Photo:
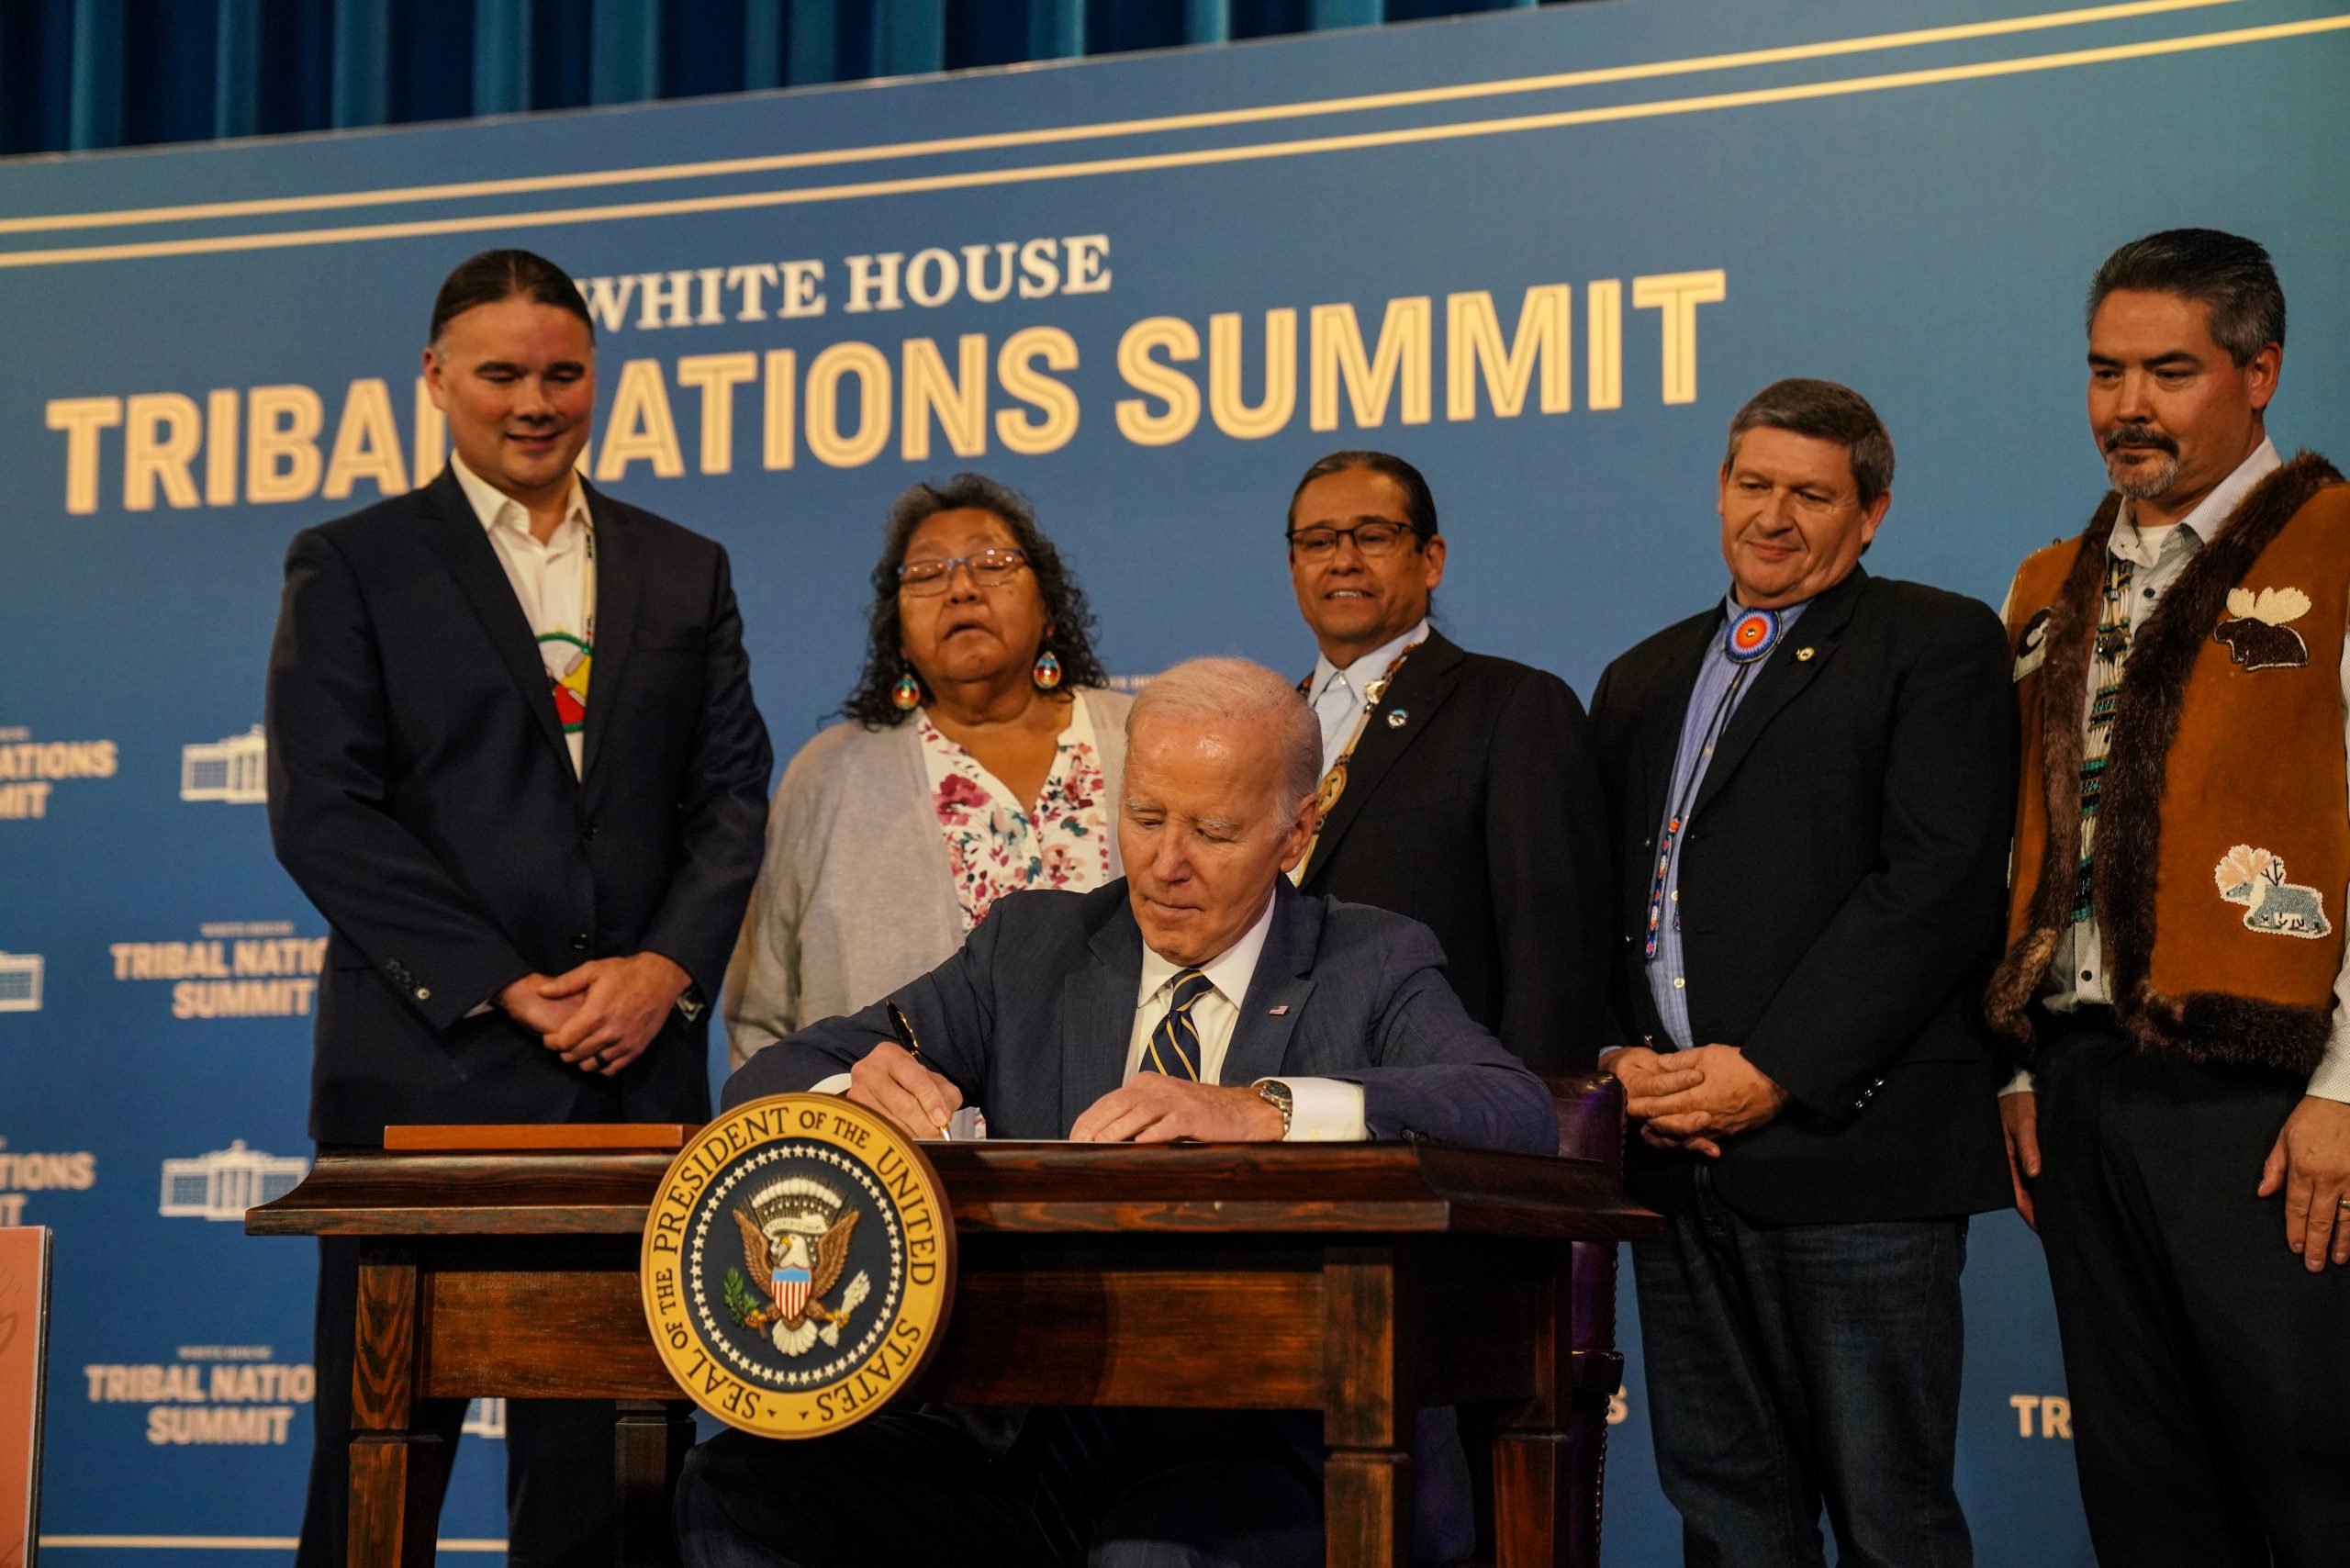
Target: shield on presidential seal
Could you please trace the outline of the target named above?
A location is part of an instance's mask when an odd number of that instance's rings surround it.
[[[782,1316],[788,1319],[797,1319],[804,1314],[812,1282],[812,1272],[806,1268],[786,1265],[773,1270],[771,1295]]]

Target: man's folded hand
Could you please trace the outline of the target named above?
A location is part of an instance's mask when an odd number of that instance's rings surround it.
[[[559,1028],[543,1032],[543,1044],[568,1063],[609,1077],[619,1073],[648,1047],[691,980],[683,969],[663,955],[645,951],[630,957],[594,959],[538,986],[540,995],[550,1002],[573,1002],[573,1010]]]
[[[1703,1086],[1706,1074],[1687,1052],[1662,1053],[1644,1046],[1618,1048],[1602,1054],[1598,1063],[1602,1070],[1614,1074],[1625,1087],[1628,1114],[1638,1116],[1630,1108],[1635,1101],[1645,1103]],[[1720,1153],[1719,1145],[1701,1134],[1684,1137],[1671,1137],[1643,1120],[1637,1130],[1645,1145],[1661,1149],[1682,1149],[1716,1159]]]
[[[1759,1127],[1774,1118],[1788,1098],[1785,1090],[1745,1058],[1737,1047],[1715,1044],[1679,1053],[1675,1059],[1700,1072],[1701,1081],[1692,1087],[1659,1092],[1634,1092],[1627,1101],[1628,1114],[1647,1121],[1650,1131],[1671,1140],[1714,1139]]]

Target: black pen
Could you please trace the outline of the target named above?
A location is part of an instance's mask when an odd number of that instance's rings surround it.
[[[900,1044],[917,1063],[922,1062],[922,1052],[909,1019],[892,998],[884,1002],[891,1025]],[[951,1131],[946,1124],[940,1123],[937,1130],[943,1139],[952,1141]]]

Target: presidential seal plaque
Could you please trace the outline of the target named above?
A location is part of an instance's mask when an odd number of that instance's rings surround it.
[[[670,1165],[648,1216],[639,1263],[643,1303],[658,1353],[678,1384],[702,1408],[734,1428],[766,1437],[795,1439],[843,1429],[880,1408],[913,1380],[935,1348],[946,1326],[954,1282],[954,1228],[937,1174],[913,1141],[880,1114],[834,1096],[805,1093],[767,1097],[741,1106],[703,1127]]]

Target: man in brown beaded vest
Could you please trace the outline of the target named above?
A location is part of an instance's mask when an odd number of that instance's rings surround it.
[[[2025,560],[2006,607],[2023,741],[2007,957],[1991,983],[1987,1009],[2024,1064],[2000,1101],[2019,1205],[2046,1246],[2076,1426],[2076,1452],[2090,1531],[2102,1564],[2338,1565],[2350,1548],[2350,998],[2343,924],[2350,869],[2350,485],[2314,454],[2281,462],[2263,422],[2279,379],[2286,305],[2267,254],[2254,241],[2210,230],[2178,230],[2125,244],[2099,270],[2089,293],[2088,413],[2113,488],[2086,531]]]

